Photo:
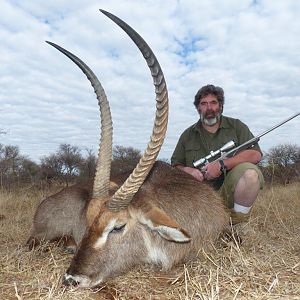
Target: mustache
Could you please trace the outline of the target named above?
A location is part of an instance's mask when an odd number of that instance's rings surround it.
[[[213,111],[207,111],[205,114],[205,116],[209,116],[210,115],[215,116],[219,113],[217,113]]]
[[[212,111],[206,111],[206,113],[204,114],[200,114],[204,117],[202,118],[209,118],[207,119],[218,117],[220,114],[220,112],[216,112],[211,110]]]

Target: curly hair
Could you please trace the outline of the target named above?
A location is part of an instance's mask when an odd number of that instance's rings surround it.
[[[225,101],[223,88],[210,84],[200,88],[195,96],[194,100],[194,104],[196,108],[197,109],[201,99],[206,96],[211,95],[217,96],[216,97],[219,103],[223,106]]]

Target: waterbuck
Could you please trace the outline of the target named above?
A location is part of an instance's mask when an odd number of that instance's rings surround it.
[[[144,40],[127,24],[115,16],[105,11],[100,10],[122,28],[130,37],[138,47],[143,55],[150,69],[155,88],[156,98],[156,113],[153,131],[146,150],[133,172],[114,194],[110,195],[108,184],[95,194],[94,190],[100,179],[109,182],[109,173],[95,179],[92,198],[89,203],[86,214],[87,228],[63,280],[64,285],[76,285],[80,287],[95,287],[110,278],[127,271],[135,265],[147,263],[159,265],[166,269],[181,261],[185,260],[193,256],[200,248],[204,247],[216,239],[227,227],[229,223],[229,217],[218,194],[210,187],[204,183],[200,183],[190,176],[165,163],[155,161],[164,139],[167,127],[168,115],[168,95],[165,80],[160,66],[153,52]]]

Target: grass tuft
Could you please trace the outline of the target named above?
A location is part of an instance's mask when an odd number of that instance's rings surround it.
[[[62,276],[70,263],[72,255],[64,253],[61,248],[53,244],[44,243],[36,249],[29,251],[24,245],[27,240],[34,212],[41,198],[45,196],[41,192],[32,190],[24,190],[12,193],[0,192],[0,299],[105,299],[154,299],[199,299],[203,300],[226,299],[299,299],[300,291],[300,184],[273,187],[262,192],[252,212],[249,223],[239,226],[238,230],[242,236],[242,244],[232,241],[218,243],[208,251],[200,250],[196,258],[167,272],[151,269],[148,265],[134,270],[125,275],[115,278],[96,290],[69,288],[63,287],[61,283]]]

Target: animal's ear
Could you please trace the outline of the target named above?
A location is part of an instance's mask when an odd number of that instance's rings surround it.
[[[147,226],[152,230],[158,232],[161,236],[167,240],[178,242],[190,242],[191,238],[187,231],[179,226],[180,225],[169,216],[165,212],[160,209],[156,207],[151,207],[150,209],[142,213],[140,220],[141,223]]]

